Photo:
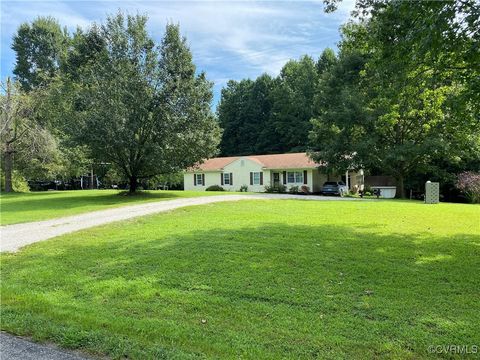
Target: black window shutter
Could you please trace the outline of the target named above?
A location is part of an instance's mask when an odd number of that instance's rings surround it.
[[[230,185],[233,185],[233,173],[230,173]]]
[[[196,181],[196,174],[193,174],[194,178],[194,186],[198,185],[197,184]]]
[[[263,185],[263,172],[260,172],[260,185]]]
[[[303,179],[304,177],[303,183],[306,184],[307,184],[307,172],[305,169],[303,172]]]
[[[283,184],[286,185],[287,183],[287,172],[285,171],[283,171]]]
[[[224,174],[222,173],[220,174],[221,178],[221,184],[223,187],[224,183]]]
[[[205,186],[205,174],[202,174],[202,185]]]
[[[250,172],[250,185],[253,185],[253,174],[254,173]]]

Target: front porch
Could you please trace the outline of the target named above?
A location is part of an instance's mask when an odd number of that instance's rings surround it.
[[[328,181],[343,181],[347,187],[349,191],[355,193],[364,188],[364,175],[363,170],[355,171],[347,171],[344,175],[336,174],[326,174],[317,169],[272,169],[264,171],[266,180],[265,185],[277,187],[281,185],[286,186],[287,191],[292,187],[296,186],[300,188],[304,186],[308,187],[308,191],[314,193],[320,192],[324,183]]]

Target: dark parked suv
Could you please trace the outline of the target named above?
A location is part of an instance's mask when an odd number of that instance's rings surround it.
[[[346,185],[341,181],[337,181],[339,182],[325,182],[321,190],[321,194],[324,195],[340,195],[347,192]]]

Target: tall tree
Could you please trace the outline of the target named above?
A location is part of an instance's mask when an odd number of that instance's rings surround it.
[[[71,39],[66,30],[62,30],[57,20],[50,17],[39,17],[31,23],[25,23],[20,26],[15,34],[12,46],[16,53],[16,63],[14,71],[16,78],[21,84],[21,91],[32,92],[32,97],[41,100],[35,102],[35,111],[32,115],[31,121],[42,128],[44,136],[33,139],[30,150],[37,149],[37,155],[43,154],[43,157],[33,156],[31,152],[15,152],[15,168],[22,169],[21,174],[30,179],[43,178],[59,178],[68,179],[78,176],[91,166],[91,160],[87,158],[88,152],[72,143],[67,135],[62,130],[65,120],[64,99],[56,93],[59,77],[75,77],[84,64],[97,54],[99,47],[96,43],[96,39],[89,36],[96,34],[90,31],[85,34],[79,27]]]
[[[31,90],[48,81],[53,77],[59,68],[61,59],[67,48],[69,39],[66,30],[62,30],[57,20],[50,17],[39,17],[31,23],[23,23],[19,28],[13,39],[12,49],[16,52],[16,63],[13,72],[17,79],[21,85],[23,90]]]
[[[290,60],[281,70],[278,81],[280,83],[275,88],[272,95],[274,100],[271,120],[276,130],[279,134],[282,140],[283,146],[279,149],[281,152],[292,151],[305,151],[308,145],[308,134],[311,127],[310,120],[313,115],[313,103],[318,75],[315,63],[312,58],[308,56],[304,56],[299,61]]]
[[[255,153],[270,153],[275,152],[280,143],[279,138],[275,131],[274,127],[269,122],[271,114],[272,100],[271,94],[275,84],[274,78],[264,73],[254,81],[247,79],[242,80],[238,82],[234,81],[229,81],[227,85],[222,91],[222,96],[217,111],[219,122],[224,131],[221,144],[221,149],[222,155],[245,155]]]
[[[313,156],[317,161],[325,161],[329,164],[328,170],[343,173],[351,167],[359,167],[363,165],[359,160],[357,144],[351,140],[358,137],[366,141],[372,140],[368,134],[371,130],[370,126],[367,121],[368,117],[365,95],[360,88],[361,72],[364,68],[366,60],[365,56],[358,52],[343,52],[340,56],[337,62],[324,71],[320,78],[314,103],[315,109],[315,115],[311,120],[313,128],[310,134],[310,150],[314,149]]]
[[[221,155],[225,156],[238,155],[244,155],[252,152],[254,144],[251,140],[247,141],[246,137],[251,136],[251,133],[246,133],[246,129],[251,121],[247,116],[248,109],[250,109],[251,98],[250,96],[253,80],[245,79],[238,82],[231,80],[227,83],[227,86],[222,89],[220,102],[217,108],[217,113],[219,124],[223,130],[222,139],[220,145]]]
[[[308,133],[311,127],[309,120],[313,113],[313,102],[319,76],[336,63],[337,59],[333,50],[326,48],[316,63],[307,55],[298,60],[291,60],[284,66],[280,75],[274,79],[265,73],[254,80],[246,79],[239,81],[229,81],[227,85],[222,91],[222,96],[217,111],[220,124],[224,131],[221,144],[221,150],[223,155],[265,154],[298,151],[304,151],[307,146]]]
[[[260,154],[279,153],[284,146],[283,144],[284,140],[281,136],[272,122],[272,112],[274,104],[274,98],[273,94],[278,84],[278,80],[266,74],[263,74],[255,80],[251,94],[252,99],[251,104],[251,108],[253,111],[252,118],[256,123],[256,129],[249,130],[256,133],[256,140],[253,153]]]
[[[4,87],[4,93],[1,98],[1,118],[0,129],[3,163],[3,170],[5,174],[5,192],[12,192],[13,190],[12,186],[13,164],[15,149],[15,145],[22,137],[26,131],[21,121],[26,117],[25,110],[26,107],[22,107],[12,84],[10,78],[7,78],[6,84]]]
[[[23,176],[30,178],[38,176],[45,176],[54,171],[59,161],[59,156],[56,140],[48,130],[36,120],[36,109],[44,96],[35,92],[25,93],[21,91],[19,83],[12,83],[8,77],[6,83],[2,84],[3,92],[0,96],[0,147],[2,155],[2,171],[5,177],[5,192],[13,192],[12,179],[15,170]]]
[[[146,26],[147,18],[143,16],[125,16],[120,13],[107,19],[106,23],[96,29],[92,29],[105,45],[93,62],[88,60],[72,84],[66,86],[68,96],[72,89],[77,89],[69,113],[72,117],[68,130],[79,143],[87,145],[96,160],[115,164],[130,182],[130,192],[135,192],[138,180],[152,177],[159,174],[179,171],[215,154],[220,136],[220,131],[210,108],[212,97],[212,85],[206,78],[204,72],[197,75],[192,59],[192,55],[177,25],[167,25],[164,38],[158,49],[147,33]]]
[[[368,167],[379,167],[397,178],[401,196],[404,195],[404,179],[413,173],[424,171],[439,159],[462,157],[473,147],[478,147],[479,130],[478,105],[474,89],[478,86],[478,62],[473,61],[472,50],[478,54],[478,47],[473,46],[478,38],[478,29],[471,25],[478,24],[479,6],[470,1],[460,2],[429,2],[407,3],[399,1],[387,2],[375,2],[366,0],[357,2],[357,24],[349,24],[343,28],[343,39],[340,47],[343,56],[358,52],[366,59],[365,65],[357,73],[357,78],[354,82],[354,96],[360,103],[358,115],[345,122],[340,116],[342,112],[348,112],[348,101],[343,101],[352,87],[348,82],[340,86],[335,93],[324,90],[321,95],[324,108],[319,111],[320,116],[314,120],[313,144],[317,157],[325,153],[332,155],[330,159],[332,165],[362,164]],[[329,128],[340,134],[328,143],[319,141],[324,136],[320,133]],[[327,115],[333,111],[340,115],[335,119]],[[328,81],[321,85],[328,89]]]
[[[319,58],[316,64],[317,70],[318,75],[320,76],[334,65],[337,63],[337,57],[334,51],[330,48],[326,48],[322,53]]]
[[[100,61],[100,57],[106,45],[105,43],[105,39],[101,37],[99,26],[94,23],[86,30],[79,28],[74,32],[69,43],[69,47],[68,50],[60,63],[60,69],[62,76],[68,76],[75,80],[79,78],[80,74],[84,68],[95,63],[95,62]]]

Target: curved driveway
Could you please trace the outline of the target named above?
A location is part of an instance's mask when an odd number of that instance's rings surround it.
[[[199,205],[227,201],[270,199],[326,200],[347,201],[358,200],[362,200],[357,198],[347,198],[278,194],[256,194],[252,195],[224,195],[190,198],[186,198],[133,205],[124,206],[116,208],[97,211],[71,216],[36,222],[24,223],[4,226],[0,228],[1,233],[0,252],[14,252],[27,245],[79,230],[108,223],[156,213],[163,212],[186,206]]]

